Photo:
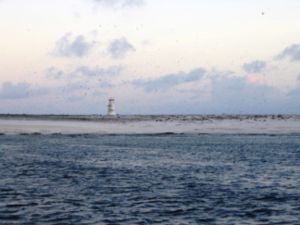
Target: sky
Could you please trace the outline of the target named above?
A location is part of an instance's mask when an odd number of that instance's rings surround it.
[[[300,0],[294,0],[184,0],[45,0],[0,0],[0,113],[57,114],[106,114],[108,98],[115,97],[117,113],[124,114],[300,114]]]

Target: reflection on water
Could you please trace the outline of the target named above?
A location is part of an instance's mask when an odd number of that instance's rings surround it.
[[[168,135],[37,135],[0,135],[0,224],[242,224],[273,224],[278,223],[293,224],[300,221],[300,136],[296,135]]]

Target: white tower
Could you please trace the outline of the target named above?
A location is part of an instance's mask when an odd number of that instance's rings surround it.
[[[115,105],[115,100],[112,98],[109,99],[108,108],[107,115],[110,116],[116,116]]]

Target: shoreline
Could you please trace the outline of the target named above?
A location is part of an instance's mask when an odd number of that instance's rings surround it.
[[[165,115],[147,116],[124,116],[117,118],[111,118],[88,116],[68,116],[64,117],[55,115],[51,117],[45,115],[41,116],[7,116],[0,115],[0,134],[31,134],[35,133],[44,134],[52,134],[56,133],[65,134],[158,134],[162,133],[179,134],[287,134],[300,133],[300,116],[276,116],[272,115],[268,116],[249,116],[245,115],[241,116],[232,115],[218,116],[191,115],[189,116],[174,115],[169,116]]]
[[[163,121],[195,121],[218,120],[264,120],[268,119],[277,120],[290,120],[288,119],[300,120],[300,115],[286,114],[219,114],[205,114],[177,115],[173,114],[153,115],[118,115],[115,117],[104,115],[97,114],[85,115],[78,115],[56,114],[0,114],[0,120],[49,120],[60,121],[58,120],[67,121],[69,120],[74,121],[83,121],[120,122],[148,121],[154,121],[158,122]]]

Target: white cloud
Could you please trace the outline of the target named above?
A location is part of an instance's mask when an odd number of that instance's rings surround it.
[[[85,36],[81,35],[80,35],[73,37],[72,33],[67,33],[56,42],[54,52],[53,52],[55,56],[68,57],[83,57],[88,55],[94,45],[94,42],[91,42],[87,41]]]
[[[265,61],[257,60],[255,61],[253,61],[249,63],[244,64],[243,66],[244,70],[248,73],[259,73],[263,71],[266,67],[266,63]]]
[[[295,44],[291,45],[284,49],[276,58],[279,59],[284,59],[286,58],[292,61],[300,61],[300,44]]]
[[[116,76],[120,74],[123,69],[123,67],[121,66],[113,66],[106,68],[102,68],[97,66],[95,67],[83,66],[79,66],[72,72],[71,73],[72,76],[80,76],[95,77],[112,76]]]
[[[143,0],[94,0],[95,2],[100,4],[106,6],[117,8],[132,7],[137,7],[141,6],[145,4],[145,1]]]
[[[145,91],[149,92],[158,91],[163,92],[178,85],[185,83],[194,82],[200,80],[204,75],[206,71],[205,70],[201,68],[197,68],[197,69],[191,71],[187,73],[179,72],[181,73],[164,75],[158,78],[149,80],[137,80],[133,81],[133,85],[137,87],[143,87]]]
[[[128,42],[126,38],[123,37],[123,38],[116,39],[111,42],[108,47],[108,53],[115,59],[119,59],[125,57],[126,54],[131,51],[135,51],[135,49],[133,45],[129,42]]]

